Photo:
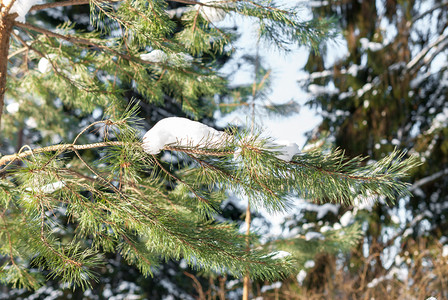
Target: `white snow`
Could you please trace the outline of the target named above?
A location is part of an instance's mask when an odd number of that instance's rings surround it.
[[[323,233],[333,230],[333,228],[327,225],[325,225],[320,228],[320,232]]]
[[[153,51],[143,54],[141,54],[140,57],[141,59],[149,62],[160,63],[165,62],[168,60],[168,56],[164,51],[157,49],[155,50],[151,50]]]
[[[305,279],[307,274],[305,270],[299,270],[301,271],[297,274],[296,278],[300,286],[301,284],[302,286],[304,279]]]
[[[324,240],[325,238],[321,233],[317,232],[307,232],[305,235],[305,240],[308,241],[314,239]]]
[[[309,260],[305,262],[304,267],[307,268],[313,268],[315,266],[315,262],[313,260]]]
[[[357,93],[358,97],[362,97],[365,93],[371,90],[373,86],[371,83],[366,83],[368,84],[365,84],[362,88],[357,91]]]
[[[195,5],[196,9],[198,9],[202,17],[203,17],[208,21],[213,23],[215,22],[223,21],[227,13],[225,10],[213,7],[211,7],[200,5]],[[218,6],[222,6],[222,0],[199,0],[200,3],[208,4]]]
[[[368,109],[367,108],[371,105],[370,104],[369,100],[364,100],[363,104],[364,108]]]
[[[37,122],[35,118],[33,117],[29,117],[25,122],[25,124],[28,128],[33,129],[37,127]]]
[[[189,54],[180,52],[182,53],[176,53],[176,58],[182,63],[187,64],[191,64],[192,60],[193,62],[193,57]]]
[[[394,262],[396,266],[400,266],[404,261],[404,258],[397,254],[394,259]]]
[[[329,87],[315,84],[311,84],[309,85],[308,86],[308,91],[312,94],[316,96],[329,94],[330,95],[338,94],[340,90],[335,87]]]
[[[338,215],[338,213],[340,206],[339,204],[326,203],[321,205],[316,204],[303,201],[304,202],[298,204],[299,208],[301,209],[309,211],[313,211],[317,213],[317,219],[319,220],[325,217],[330,212],[334,214],[334,215]]]
[[[43,73],[44,74],[49,72],[52,70],[52,66],[50,60],[52,60],[56,58],[56,54],[49,54],[48,57],[49,58],[43,57],[39,60],[38,67],[39,72]]]
[[[373,288],[377,286],[380,283],[386,280],[390,280],[394,278],[395,278],[403,282],[407,280],[408,274],[408,270],[395,267],[394,267],[389,270],[389,271],[385,276],[381,276],[377,278],[375,278],[370,282],[367,285],[368,288]]]
[[[347,211],[340,219],[340,224],[344,227],[348,226],[353,220],[353,215],[351,211]]]
[[[442,254],[443,257],[447,257],[448,255],[448,245],[444,245],[443,247]]]
[[[64,187],[65,185],[64,181],[57,181],[52,183],[51,183],[41,186],[40,186],[37,184],[36,184],[32,187],[33,188],[29,187],[24,190],[31,191],[35,191],[47,194],[50,194]]]
[[[364,196],[360,195],[354,198],[354,206],[356,210],[356,212],[359,210],[363,210],[372,211],[372,209],[376,203],[374,196]]]
[[[216,130],[204,124],[184,118],[176,117],[170,117],[161,120],[156,124],[144,135],[142,147],[143,147],[144,151],[150,154],[158,154],[165,146],[170,145],[184,147],[193,147],[216,148],[222,147],[230,138],[228,134],[224,132]]]
[[[412,234],[414,233],[412,232],[414,232],[412,228],[408,228],[404,231],[403,236],[404,237],[406,237]]]
[[[40,188],[41,192],[48,194],[60,189],[64,187],[65,185],[66,184],[62,181],[59,181],[45,185]]]
[[[263,293],[270,290],[274,289],[278,289],[282,286],[282,282],[279,281],[267,286],[263,286],[261,289],[261,293]]]
[[[15,102],[11,103],[5,106],[6,110],[9,114],[14,114],[18,112],[20,106],[18,102]]]
[[[380,43],[374,42],[369,41],[367,38],[361,38],[360,41],[362,49],[372,51],[370,52],[375,52],[380,50],[384,48],[384,45]]]
[[[39,1],[41,0],[16,0],[11,8],[9,12],[11,14],[16,13],[19,15],[18,16],[15,20],[15,21],[23,23],[25,23],[25,17],[31,8],[33,6],[41,2]],[[4,0],[2,5],[6,6],[12,1],[10,0]]]
[[[281,251],[277,251],[271,254],[275,254],[272,257],[272,259],[281,259],[287,257],[291,255],[291,253],[285,251],[279,250]]]
[[[391,216],[391,221],[395,224],[400,224],[400,219],[397,215],[393,214]]]
[[[179,267],[183,269],[186,269],[188,266],[187,261],[185,259],[181,259],[180,264],[179,262]]]
[[[296,143],[288,141],[289,140],[277,140],[271,143],[275,148],[275,152],[279,152],[276,156],[277,158],[288,162],[292,160],[293,156],[299,153],[299,147]]]
[[[194,59],[190,54],[184,53],[177,53],[170,55],[166,54],[164,51],[157,49],[158,50],[153,50],[147,53],[141,54],[140,53],[140,58],[145,61],[156,63],[169,63],[172,65],[183,66],[185,67],[190,66]]]

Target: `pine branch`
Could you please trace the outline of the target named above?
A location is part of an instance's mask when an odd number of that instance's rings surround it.
[[[64,144],[54,145],[38,149],[30,150],[15,154],[2,156],[0,159],[0,166],[7,164],[9,165],[16,160],[19,160],[28,156],[46,152],[58,151],[58,152],[70,150],[83,150],[103,147],[114,146],[122,146],[126,144],[126,143],[118,141],[112,141],[110,142],[102,142],[90,144],[82,145],[68,144]]]
[[[107,46],[92,42],[91,40],[72,36],[59,34],[46,29],[41,28],[27,23],[14,22],[14,26],[38,32],[47,36],[53,37],[55,38],[64,40],[68,42],[76,44],[83,45],[96,48],[101,49],[119,56],[127,60],[136,60],[144,64],[149,64],[152,62],[145,61],[131,56],[126,54],[123,54],[114,49]]]
[[[91,0],[70,0],[66,1],[62,1],[58,2],[48,3],[37,5],[32,6],[30,10],[31,11],[43,10],[45,9],[58,7],[62,7],[79,5],[83,5],[90,4]],[[102,0],[98,2],[110,3],[114,3],[124,1],[122,0]]]

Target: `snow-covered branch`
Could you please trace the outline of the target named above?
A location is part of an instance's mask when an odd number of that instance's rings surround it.
[[[335,72],[331,70],[326,70],[319,72],[315,72],[301,76],[300,75],[297,79],[298,82],[309,81],[328,77],[332,76],[336,73]],[[338,70],[338,73],[344,75],[350,75],[355,77],[357,74],[359,70],[363,69],[363,67],[358,65],[351,65],[348,69],[344,69]]]
[[[431,13],[438,9],[439,9],[445,6],[448,6],[448,1],[445,1],[437,5],[432,6],[431,8],[414,17],[411,24],[408,24],[411,26],[418,20]]]
[[[412,69],[417,66],[420,61],[424,59],[427,54],[431,51],[436,51],[437,48],[434,47],[440,47],[444,48],[448,45],[447,41],[448,35],[444,34],[438,37],[435,41],[422,49],[406,66],[408,70]]]

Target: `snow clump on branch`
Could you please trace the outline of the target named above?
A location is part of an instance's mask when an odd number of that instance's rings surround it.
[[[184,118],[176,117],[170,117],[161,120],[156,124],[144,135],[143,140],[142,147],[144,151],[150,154],[157,154],[161,152],[165,146],[170,145],[172,146],[185,147],[219,148],[224,147],[232,140],[232,136],[222,131],[218,131],[213,128],[201,123]],[[268,150],[275,152],[275,156],[279,159],[288,162],[299,152],[299,148],[296,143],[284,140],[276,140],[262,146]],[[235,151],[235,157],[241,156],[241,148]]]
[[[16,0],[12,6],[9,12],[9,14],[17,13],[19,15],[18,16],[15,20],[18,22],[25,23],[25,17],[31,8],[33,6],[40,3],[42,1],[38,0]],[[13,0],[5,0],[7,1],[3,1],[3,7],[5,7],[9,5],[9,3]]]
[[[156,63],[160,63],[165,62],[168,60],[168,56],[164,51],[157,49],[148,53],[142,54],[140,56],[141,59],[147,61]]]
[[[208,21],[213,23],[216,22],[222,21],[225,17],[227,13],[224,9],[221,9],[197,4],[196,7],[199,11],[202,17],[203,17]],[[206,4],[208,4],[218,6],[223,6],[222,4],[223,0],[199,0],[199,2]]]
[[[292,160],[293,156],[299,153],[299,147],[296,143],[288,141],[289,140],[277,140],[273,142],[272,141],[272,145],[276,147],[276,151],[281,152],[275,156],[277,157],[277,158],[288,162]]]
[[[149,52],[148,53],[140,54],[140,59],[144,60],[145,61],[155,63],[168,63],[176,66],[180,66],[187,67],[191,65],[194,59],[190,54],[184,53],[178,53],[171,55],[166,54],[164,51],[157,49]]]
[[[161,120],[156,124],[144,135],[142,147],[144,151],[150,154],[159,154],[163,148],[168,145],[183,147],[192,147],[215,148],[223,147],[231,137],[226,133],[222,131],[218,131],[213,128],[201,123],[184,118],[176,117],[170,117]]]

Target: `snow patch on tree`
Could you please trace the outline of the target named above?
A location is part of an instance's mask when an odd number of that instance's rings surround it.
[[[277,147],[276,151],[281,152],[276,156],[280,159],[288,162],[291,161],[295,154],[299,153],[299,147],[296,143],[288,141],[289,140],[277,140],[272,143],[275,147]]]
[[[158,49],[147,52],[149,53],[140,54],[140,59],[150,62],[155,63],[168,63],[172,65],[179,66],[187,67],[191,65],[194,59],[190,54],[184,53],[178,53],[171,55],[169,55],[163,51]]]
[[[25,17],[31,8],[33,6],[40,3],[42,1],[38,0],[16,0],[11,8],[9,12],[11,14],[16,13],[19,15],[18,16],[15,20],[15,21],[23,23],[25,23]],[[6,7],[12,1],[10,0],[5,0],[2,4]]]
[[[163,148],[168,145],[186,147],[218,148],[224,146],[230,137],[227,133],[215,130],[215,129],[204,124],[184,118],[176,117],[170,117],[161,120],[155,125],[144,135],[142,147],[143,147],[144,151],[150,154],[159,154]]]
[[[56,54],[49,54],[48,57],[49,59],[45,58],[47,57],[42,57],[39,61],[38,66],[38,70],[43,74],[50,72],[52,69],[52,65],[50,61],[56,58]]]
[[[380,43],[374,42],[369,41],[367,38],[361,38],[360,41],[362,49],[372,51],[370,52],[375,52],[380,50],[384,48],[384,45]]]
[[[291,256],[291,253],[284,251],[280,251],[282,250],[278,251],[277,251],[273,253],[272,259],[282,259],[286,257]]]
[[[315,267],[315,263],[314,260],[309,260],[305,262],[304,267],[308,269],[310,268],[314,268]]]
[[[142,60],[155,63],[162,63],[167,61],[168,60],[168,56],[164,51],[157,49],[144,54],[141,54],[140,57]]]
[[[307,275],[307,272],[306,271],[302,269],[297,275],[296,277],[297,281],[300,284],[298,285],[302,285]]]
[[[10,114],[14,114],[18,112],[20,107],[20,104],[18,102],[15,102],[11,103],[5,106],[6,111]]]
[[[348,226],[352,221],[353,223],[354,218],[353,217],[353,213],[351,211],[347,211],[340,219],[340,224],[344,227]]]
[[[214,23],[212,22],[217,22],[222,21],[225,17],[227,13],[224,9],[214,8],[216,7],[210,7],[202,5],[196,5],[196,7],[199,11],[202,17],[203,17],[208,21]],[[200,3],[208,4],[216,6],[222,6],[222,0],[199,0]]]

